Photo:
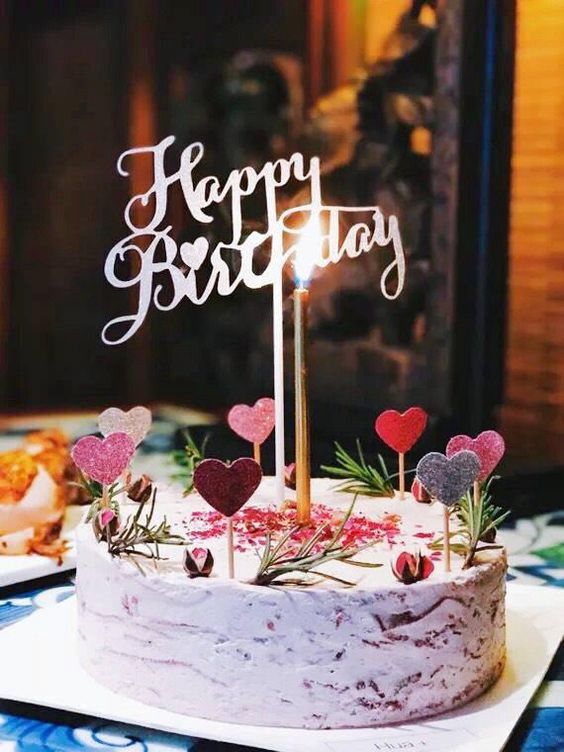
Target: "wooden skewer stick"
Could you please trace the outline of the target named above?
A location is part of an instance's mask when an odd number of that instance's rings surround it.
[[[404,500],[405,496],[405,454],[400,452],[398,456],[399,462],[399,494],[400,500]]]
[[[254,459],[260,466],[261,462],[261,447],[259,443],[254,441],[253,446],[253,453]]]
[[[478,481],[475,481],[473,485],[473,503],[475,508],[477,508],[479,504],[480,500],[480,485]]]
[[[109,503],[109,492],[108,485],[104,484],[102,486],[101,509],[108,508],[109,508],[110,504]]]
[[[228,557],[228,570],[229,578],[232,579],[234,578],[234,546],[233,525],[232,518],[228,516],[227,521],[227,535]]]
[[[443,505],[443,515],[444,533],[443,556],[445,572],[451,572],[450,540],[450,531],[449,524],[450,514],[448,506]]]

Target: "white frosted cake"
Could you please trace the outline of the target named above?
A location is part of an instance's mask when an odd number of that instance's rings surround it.
[[[87,672],[115,692],[181,714],[237,723],[307,728],[359,727],[395,723],[436,715],[460,706],[484,692],[501,674],[505,656],[505,554],[500,550],[481,553],[472,567],[463,571],[461,558],[453,554],[452,572],[444,573],[440,552],[430,552],[426,546],[442,533],[442,506],[417,503],[408,495],[405,500],[359,497],[344,534],[364,549],[354,558],[383,565],[378,568],[359,568],[338,561],[323,565],[326,573],[355,582],[352,588],[321,577],[311,587],[250,585],[256,574],[267,527],[275,537],[291,526],[292,510],[279,514],[272,503],[274,482],[266,477],[247,505],[234,516],[236,579],[228,579],[224,519],[194,493],[185,498],[168,488],[159,489],[155,517],[166,515],[174,530],[189,538],[189,545],[210,548],[215,560],[211,576],[190,579],[183,567],[183,547],[166,546],[162,553],[169,558],[155,562],[139,559],[142,571],[128,556],[111,558],[105,543],[96,541],[91,525],[83,524],[78,531],[78,562],[77,581],[80,659]],[[335,492],[336,481],[314,480],[311,488],[315,522],[337,523],[351,503],[351,495]],[[402,551],[419,551],[435,560],[434,570],[427,579],[408,585],[397,580],[390,567]]]

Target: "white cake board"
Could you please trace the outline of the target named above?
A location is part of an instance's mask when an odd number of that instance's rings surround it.
[[[425,722],[383,728],[325,731],[309,731],[220,723],[188,717],[157,709],[115,694],[98,684],[79,666],[75,645],[76,626],[74,598],[35,614],[0,632],[0,698],[56,708],[109,720],[191,736],[260,747],[281,752],[363,752],[394,748],[424,749],[475,752],[493,752],[501,749],[540,683],[563,636],[564,593],[548,586],[509,585],[507,601],[508,645],[508,661],[503,675],[491,691],[459,710]]]

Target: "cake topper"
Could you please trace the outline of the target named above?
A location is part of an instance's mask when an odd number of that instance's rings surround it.
[[[425,455],[419,462],[416,469],[416,476],[427,491],[444,506],[444,555],[445,571],[450,571],[450,549],[449,508],[457,503],[477,478],[480,471],[480,462],[478,457],[473,451],[463,450],[449,457],[437,452],[431,452]]]
[[[427,413],[420,407],[412,407],[402,413],[392,409],[382,412],[375,421],[375,431],[386,444],[398,453],[399,477],[399,489],[400,499],[404,500],[405,492],[405,453],[411,449],[424,432],[428,418]]]
[[[114,483],[127,467],[135,452],[135,444],[132,438],[124,432],[111,434],[104,439],[93,436],[86,436],[78,440],[71,450],[71,456],[77,467],[87,476],[105,486]]]
[[[227,418],[228,424],[233,431],[244,439],[252,443],[255,462],[260,464],[261,460],[260,446],[270,436],[275,424],[275,403],[273,399],[268,397],[264,397],[257,400],[253,406],[242,404],[233,406],[229,412]]]
[[[295,256],[301,233],[313,216],[326,228],[310,251],[313,256],[312,267],[322,268],[337,263],[344,257],[355,258],[376,248],[391,247],[393,259],[385,265],[380,278],[380,289],[385,298],[396,299],[402,292],[405,280],[405,259],[397,217],[391,214],[386,220],[379,206],[329,206],[322,203],[320,162],[318,157],[306,158],[297,152],[288,158],[266,163],[258,170],[250,166],[231,171],[222,184],[216,176],[199,176],[205,148],[202,143],[192,143],[181,152],[177,167],[169,170],[169,150],[176,139],[171,135],[155,145],[130,149],[118,157],[117,168],[119,175],[128,176],[127,160],[138,154],[152,160],[152,183],[128,202],[123,216],[129,233],[109,250],[104,269],[106,279],[112,286],[127,291],[128,312],[109,321],[101,332],[105,344],[115,345],[125,342],[141,327],[151,307],[165,311],[173,310],[184,298],[201,305],[214,293],[227,297],[242,285],[254,289],[271,286],[273,299],[274,394],[276,409],[276,492],[280,505],[284,498],[284,464],[283,282],[284,264]],[[172,226],[166,222],[169,195],[177,186],[181,189],[188,211],[195,223],[201,225],[202,233],[189,242],[178,243]],[[266,229],[243,233],[243,204],[247,197],[260,194],[266,209]],[[228,237],[212,246],[205,232],[213,224],[215,207],[229,203],[231,226]],[[307,203],[278,212],[279,192],[291,183],[310,197]],[[270,258],[258,271],[254,262],[259,249],[270,248]],[[137,301],[133,312],[128,309],[135,291]]]
[[[474,452],[478,457],[480,461],[480,472],[477,480],[481,482],[485,481],[493,471],[502,458],[505,452],[505,443],[503,438],[499,433],[494,430],[488,430],[481,433],[474,439],[465,435],[458,435],[450,439],[447,445],[446,452],[448,457],[462,450],[469,450]]]
[[[137,447],[142,442],[150,430],[152,422],[152,417],[151,412],[148,408],[141,406],[132,407],[129,411],[124,411],[116,407],[110,407],[103,411],[98,417],[98,423],[99,429],[104,437],[114,433],[126,433],[134,442]]]
[[[262,478],[262,472],[260,466],[253,458],[240,458],[231,464],[227,464],[217,459],[205,459],[200,462],[194,471],[193,478],[194,487],[206,502],[227,518],[227,536],[229,577],[234,578],[234,553],[232,517],[250,498],[258,487]]]
[[[135,444],[132,438],[125,433],[114,433],[103,439],[93,436],[84,436],[76,442],[71,451],[71,456],[78,469],[89,479],[101,484],[101,493],[86,479],[85,486],[93,499],[88,516],[93,515],[94,525],[96,529],[96,514],[111,509],[115,513],[117,509],[116,492],[115,482],[127,468],[135,452]],[[107,523],[100,528],[105,532],[109,548],[112,531],[110,522],[106,516]]]
[[[482,483],[488,478],[500,461],[505,451],[505,443],[503,437],[497,432],[493,430],[488,430],[481,433],[474,439],[466,435],[459,435],[450,439],[447,445],[446,453],[448,457],[464,449],[472,451],[478,456],[481,468],[478,478],[474,481],[473,488],[473,503],[475,507],[479,504],[480,494],[480,483]]]

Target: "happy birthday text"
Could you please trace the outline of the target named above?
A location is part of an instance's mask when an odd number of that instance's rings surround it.
[[[127,159],[134,154],[147,154],[152,160],[153,181],[146,192],[133,196],[125,209],[124,218],[130,232],[110,250],[105,263],[105,277],[113,287],[123,289],[136,288],[136,311],[113,319],[102,330],[102,340],[109,345],[124,343],[142,326],[152,304],[159,310],[172,310],[185,298],[196,304],[203,304],[214,291],[223,296],[229,295],[241,284],[253,289],[271,285],[297,251],[300,232],[311,217],[317,217],[322,228],[317,249],[312,249],[314,265],[320,268],[339,262],[344,256],[355,258],[377,247],[391,247],[394,257],[381,274],[380,289],[387,299],[395,299],[403,289],[405,277],[405,257],[396,215],[385,218],[378,206],[326,206],[322,204],[320,164],[317,157],[306,159],[298,152],[288,158],[265,163],[260,171],[250,167],[232,171],[222,184],[215,175],[196,179],[195,171],[204,157],[204,145],[195,142],[182,151],[177,172],[166,173],[165,154],[176,138],[169,136],[156,145],[128,150],[120,156],[117,165],[119,175],[128,176]],[[229,204],[231,218],[230,239],[211,245],[204,233],[191,242],[177,242],[171,235],[173,228],[165,222],[171,186],[180,186],[187,209],[193,220],[206,228],[215,222],[212,210],[221,204]],[[266,209],[266,230],[244,233],[243,205],[245,198],[261,191]],[[278,212],[279,191],[291,181],[309,190],[309,203]],[[254,262],[257,249],[264,247],[270,245],[268,263],[258,271]],[[370,217],[364,221],[348,222],[341,238],[340,228],[344,216],[359,214]],[[237,254],[238,264],[232,264],[225,254]]]

